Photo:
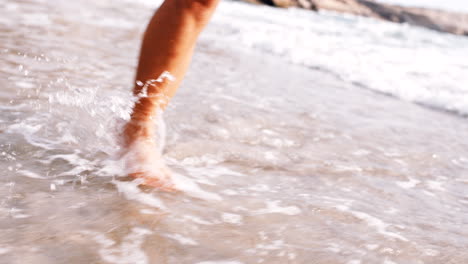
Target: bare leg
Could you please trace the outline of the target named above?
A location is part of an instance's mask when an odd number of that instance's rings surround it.
[[[156,12],[149,24],[144,35],[136,77],[136,85],[133,93],[140,98],[134,106],[130,121],[126,125],[124,129],[124,145],[129,151],[127,155],[131,176],[144,179],[146,184],[167,189],[170,185],[170,170],[164,165],[158,148],[158,144],[155,140],[155,126],[154,121],[158,120],[162,111],[176,91],[182,81],[190,62],[197,38],[208,22],[220,0],[166,0]],[[170,77],[164,79],[164,75]]]

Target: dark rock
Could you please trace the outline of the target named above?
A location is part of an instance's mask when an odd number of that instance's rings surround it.
[[[285,8],[294,6],[298,6],[296,2],[293,0],[259,0],[261,3],[272,6],[280,7]]]

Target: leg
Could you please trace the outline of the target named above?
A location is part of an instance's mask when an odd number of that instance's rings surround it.
[[[128,159],[131,176],[144,178],[146,183],[158,187],[165,187],[170,181],[170,171],[163,163],[158,148],[158,142],[155,142],[154,120],[158,120],[162,111],[170,99],[175,93],[184,76],[189,65],[198,36],[209,20],[217,5],[220,0],[166,0],[156,12],[149,24],[144,36],[136,77],[136,85],[133,93],[140,98],[134,106],[130,122],[124,127],[124,144],[128,151]],[[170,74],[162,74],[166,72]]]

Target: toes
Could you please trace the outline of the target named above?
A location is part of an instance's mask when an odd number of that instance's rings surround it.
[[[148,174],[143,172],[136,172],[129,175],[132,177],[137,179],[141,179],[145,180],[140,184],[143,185],[148,186],[160,189],[166,191],[168,191],[173,192],[177,190],[174,185],[167,176],[162,178],[148,176]]]
[[[156,178],[145,178],[145,182],[142,184],[160,189],[166,191],[175,192],[176,190],[174,184],[168,181],[163,181]]]

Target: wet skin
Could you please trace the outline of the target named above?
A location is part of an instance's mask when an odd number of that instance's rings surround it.
[[[166,0],[154,14],[145,32],[141,49],[133,94],[139,98],[134,105],[130,120],[125,126],[123,131],[124,147],[127,153],[127,166],[130,171],[130,176],[143,179],[144,184],[168,190],[173,189],[170,169],[165,165],[160,152],[160,142],[156,142],[156,120],[160,120],[163,110],[175,93],[184,77],[191,60],[198,36],[209,21],[218,4],[219,0]],[[157,78],[164,77],[163,73],[168,73],[166,78]]]

